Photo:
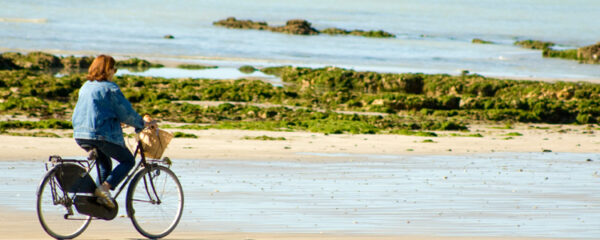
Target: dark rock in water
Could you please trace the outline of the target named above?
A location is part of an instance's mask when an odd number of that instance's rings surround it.
[[[473,40],[472,38],[472,43],[477,44],[493,44],[493,42],[484,40],[478,38],[474,38]]]
[[[350,34],[350,31],[338,28],[326,28],[322,30],[321,29],[321,33],[332,35],[346,35]]]
[[[81,57],[68,56],[61,59],[61,62],[64,68],[65,69],[69,69],[73,70],[78,69],[86,69],[90,66],[94,59],[95,58],[87,56]]]
[[[514,43],[515,45],[520,46],[524,48],[533,49],[538,49],[540,50],[547,49],[555,45],[555,43],[551,42],[547,42],[535,40],[521,40],[523,41],[518,41]]]
[[[542,152],[552,152],[552,150],[547,149],[543,149]]]
[[[163,37],[163,38],[168,39],[174,39],[174,36],[172,35],[166,35],[164,36]]]
[[[252,66],[248,65],[243,65],[245,66],[241,66],[238,70],[243,73],[248,74],[255,72],[257,69]]]
[[[596,44],[575,49],[555,50],[551,48],[547,48],[543,49],[542,55],[545,57],[556,58],[560,58],[579,61],[581,63],[596,64],[600,63],[600,42]]]
[[[337,28],[328,28],[323,30],[322,29],[321,33],[332,35],[350,35],[367,37],[378,38],[390,38],[395,37],[395,35],[388,32],[386,32],[382,30],[374,30],[368,31],[360,30],[356,29],[351,31]]]
[[[350,32],[350,35],[363,36],[363,37],[380,38],[391,38],[395,37],[395,35],[388,32],[386,32],[382,30],[374,30],[368,31],[358,30],[354,30]]]
[[[124,67],[143,68],[158,68],[163,67],[163,65],[149,62],[145,60],[136,58],[131,58],[131,59],[119,61],[116,62],[116,66],[119,67]]]
[[[62,68],[62,64],[59,58],[53,55],[47,53],[39,52],[31,52],[26,55],[23,55],[19,53],[11,52],[1,54],[4,59],[9,59],[15,65],[21,68],[29,69],[34,70],[39,70],[55,68]]]
[[[334,35],[347,35],[351,32],[343,29],[335,28],[327,28],[320,31],[320,32],[325,34]]]
[[[311,23],[305,20],[301,19],[292,19],[294,20],[289,20],[287,21],[285,26],[274,27],[270,30],[276,32],[281,32],[290,34],[305,35],[316,35],[320,33],[315,29],[311,27]]]
[[[305,35],[312,35],[320,33],[316,29],[312,28],[310,23],[305,20],[298,19],[292,20],[287,21],[286,26],[280,26],[274,27],[268,26],[266,22],[255,22],[251,20],[238,20],[233,17],[226,18],[228,19],[213,22],[213,25],[226,27],[228,28],[245,29],[268,30],[275,32],[279,32],[292,34]]]
[[[246,29],[268,30],[270,29],[266,22],[255,22],[251,20],[238,20],[234,17],[230,17],[226,19],[214,22],[213,21],[213,25],[227,27],[227,28]]]
[[[196,70],[211,69],[215,69],[219,67],[217,66],[208,65],[192,64],[181,64],[176,67],[178,68],[192,70]]]
[[[600,63],[600,42],[596,43],[596,44],[580,48],[577,51],[577,58],[587,63]]]
[[[273,32],[278,32],[299,35],[316,35],[322,33],[333,35],[353,35],[367,37],[384,38],[391,37],[395,37],[395,35],[381,30],[372,31],[354,30],[350,31],[336,28],[331,28],[325,29],[321,32],[311,26],[311,23],[303,19],[296,19],[288,20],[284,26],[270,26],[265,22],[256,22],[249,20],[238,20],[232,16],[226,19],[214,22],[213,25],[217,26],[221,26],[229,28],[244,29],[269,30]]]

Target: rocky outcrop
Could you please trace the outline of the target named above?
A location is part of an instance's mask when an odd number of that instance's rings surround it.
[[[78,71],[87,70],[95,58],[91,56],[74,57],[74,56],[59,57],[43,52],[31,52],[25,55],[17,52],[6,52],[1,54],[0,55],[0,70],[16,70],[21,69],[49,71],[58,71],[63,70],[72,71]],[[149,62],[145,60],[134,58],[115,62],[116,66],[128,68],[152,68],[163,67],[163,65]]]
[[[514,44],[521,47],[531,49],[538,49],[540,50],[547,49],[555,45],[555,43],[551,42],[547,42],[535,40],[523,40],[521,41],[516,41]]]
[[[534,40],[515,41],[515,44],[524,48],[535,49],[541,49],[543,57],[555,58],[559,58],[579,61],[580,63],[599,64],[600,62],[600,42],[593,45],[583,47],[576,49],[571,49],[557,50],[553,49],[554,43],[550,42],[546,42]]]
[[[2,58],[10,60],[12,63],[20,68],[36,70],[48,69],[55,68],[63,68],[62,64],[59,58],[53,55],[47,53],[39,52],[31,52],[26,55],[20,53],[12,52],[2,53]]]
[[[320,31],[312,27],[310,22],[302,19],[296,19],[288,20],[284,26],[270,26],[265,22],[255,22],[251,20],[238,20],[233,17],[228,17],[230,18],[214,22],[213,25],[218,26],[226,27],[228,28],[243,29],[268,30],[274,32],[278,32],[297,35],[316,35],[321,33],[333,35],[351,35],[367,37],[384,38],[395,37],[395,35],[381,30],[374,30],[370,31],[356,30],[351,31],[337,28],[328,28]]]
[[[596,43],[596,44],[584,47],[579,48],[577,51],[577,58],[578,58],[582,61],[588,63],[600,63],[600,42]]]
[[[61,62],[64,68],[65,69],[74,70],[81,69],[85,69],[89,68],[89,67],[94,59],[94,58],[86,56],[82,57],[81,57],[67,56],[69,57],[65,57],[61,58]]]
[[[229,18],[222,20],[214,22],[213,21],[213,25],[218,26],[227,27],[225,28],[245,29],[268,30],[270,30],[270,28],[267,24],[266,22],[255,22],[251,20],[238,20],[234,17],[229,17]]]
[[[116,64],[117,67],[132,68],[146,69],[149,68],[159,68],[164,66],[161,64],[152,63],[146,60],[135,58],[131,58],[126,60],[117,61]]]
[[[395,35],[388,32],[386,32],[382,30],[375,30],[367,31],[356,29],[351,31],[337,28],[329,28],[321,30],[321,33],[332,35],[350,35],[367,37],[378,38],[391,38],[395,37]]]
[[[477,44],[493,44],[493,42],[477,38],[473,38],[475,39],[472,39],[472,43]]]
[[[294,20],[289,20],[287,21],[285,26],[273,27],[270,30],[274,32],[279,32],[291,34],[302,35],[316,35],[320,33],[316,30],[317,29],[312,28],[311,23],[305,20],[299,19],[292,19]]]
[[[1,54],[0,56],[0,70],[11,70],[20,69],[20,67],[19,67],[13,63],[10,59],[4,58]]]

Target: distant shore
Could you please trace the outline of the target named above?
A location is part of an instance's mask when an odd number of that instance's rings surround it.
[[[290,65],[294,66],[299,65],[295,62],[290,60],[276,59],[265,59],[253,58],[231,57],[205,56],[188,56],[180,55],[176,56],[157,53],[153,54],[138,53],[132,54],[112,52],[79,51],[48,49],[44,49],[43,52],[63,56],[73,55],[76,56],[92,56],[102,54],[107,54],[112,56],[119,60],[123,60],[135,57],[145,59],[155,63],[161,64],[168,68],[175,68],[182,64],[198,63],[210,65],[229,66],[237,68],[241,66],[248,65],[259,67]],[[504,74],[486,74],[485,77],[492,77],[500,79],[553,82],[561,81],[572,82],[576,82],[580,81],[594,83],[600,83],[600,76],[594,77],[543,77],[519,76]],[[418,72],[418,71],[407,71],[399,69],[395,71],[393,67],[361,66],[348,66],[342,65],[341,67],[363,71],[368,69],[370,71],[395,73]],[[0,53],[5,52],[18,52],[25,53],[39,51],[35,49],[16,49],[0,47]],[[333,64],[309,64],[304,67],[315,67],[333,65]],[[460,75],[460,72],[456,68],[455,71],[447,71],[446,74],[455,75]],[[438,72],[419,71],[427,74],[434,74]],[[169,78],[171,76],[156,76]]]

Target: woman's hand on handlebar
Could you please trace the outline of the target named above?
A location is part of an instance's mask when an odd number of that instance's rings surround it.
[[[155,129],[157,129],[158,128],[157,121],[152,119],[149,115],[145,114],[143,118],[144,122],[144,128]]]

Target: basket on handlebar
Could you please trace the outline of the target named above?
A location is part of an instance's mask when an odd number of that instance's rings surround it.
[[[144,150],[144,154],[146,158],[159,159],[161,158],[163,153],[167,146],[173,138],[173,134],[163,130],[156,128],[147,128],[142,130],[139,135],[143,150]]]

